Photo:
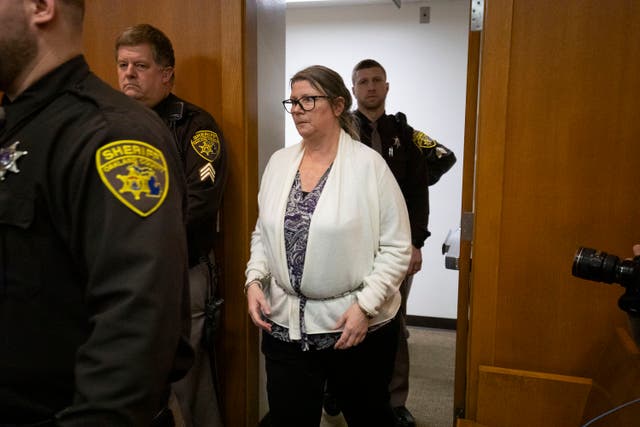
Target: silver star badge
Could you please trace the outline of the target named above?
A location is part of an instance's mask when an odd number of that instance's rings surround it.
[[[0,181],[4,180],[4,177],[7,171],[15,173],[19,173],[19,170],[17,166],[17,159],[29,153],[26,151],[21,151],[17,150],[17,146],[21,142],[17,141],[7,148],[0,148]]]

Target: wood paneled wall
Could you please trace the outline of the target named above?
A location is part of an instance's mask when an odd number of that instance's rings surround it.
[[[256,199],[258,183],[257,169],[256,28],[256,1],[196,0],[181,2],[170,0],[88,0],[85,22],[85,54],[90,65],[97,75],[117,88],[114,46],[115,37],[125,27],[139,23],[149,23],[161,29],[172,40],[176,56],[176,94],[204,108],[214,115],[224,134],[229,152],[229,178],[224,197],[222,216],[222,243],[216,252],[222,265],[221,291],[224,299],[223,328],[219,342],[221,359],[223,409],[226,425],[234,426],[257,425],[258,381],[257,331],[248,319],[242,287],[249,248],[249,237],[254,225],[257,212]]]
[[[632,244],[640,241],[638,179],[640,168],[640,119],[640,49],[640,3],[632,1],[615,1],[605,4],[595,0],[493,0],[486,3],[481,65],[474,209],[476,213],[471,286],[467,398],[467,416],[474,420],[477,413],[480,365],[589,378],[597,371],[599,356],[618,327],[627,328],[626,315],[616,306],[623,287],[586,281],[571,276],[571,265],[578,246],[587,246],[630,257]]]

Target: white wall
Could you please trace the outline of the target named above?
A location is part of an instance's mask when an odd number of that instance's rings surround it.
[[[279,83],[284,72],[286,76],[285,64],[286,60],[285,53],[282,48],[285,44],[286,32],[286,6],[283,0],[261,0],[257,9],[257,38],[258,100],[269,99],[277,100],[287,88],[285,82]],[[285,137],[283,127],[273,126],[273,123],[278,123],[285,119],[285,111],[281,108],[274,108],[266,102],[258,102],[258,125],[259,177],[261,177],[267,162],[271,154],[283,146],[282,142]]]
[[[257,12],[257,38],[258,100],[269,99],[278,99],[286,87],[284,83],[278,84],[272,83],[281,81],[281,77],[285,71],[285,53],[282,48],[285,44],[285,13],[286,7],[283,0],[262,0],[258,3]],[[259,177],[261,177],[269,157],[273,152],[282,147],[282,142],[284,138],[284,127],[273,126],[273,123],[280,123],[284,118],[284,109],[272,108],[267,102],[258,102],[258,123]],[[259,416],[261,420],[268,410],[268,403],[266,393],[266,375],[263,356],[260,352],[259,363]]]
[[[430,229],[432,234],[423,248],[423,270],[415,276],[408,306],[408,315],[456,319],[458,271],[445,270],[441,246],[449,229],[458,227],[461,207],[461,180],[464,128],[469,6],[469,0],[433,0],[414,3],[404,2],[399,10],[393,3],[351,6],[286,7],[286,91],[282,99],[289,98],[288,78],[304,67],[315,64],[326,65],[341,74],[347,86],[351,87],[351,69],[360,59],[369,58],[378,60],[386,68],[390,89],[386,106],[388,114],[402,111],[407,115],[409,124],[423,131],[455,152],[459,162],[434,186],[430,187]],[[290,118],[286,117],[286,146],[299,142],[299,137]],[[419,10],[420,6],[430,6],[431,18],[428,24],[419,24]]]

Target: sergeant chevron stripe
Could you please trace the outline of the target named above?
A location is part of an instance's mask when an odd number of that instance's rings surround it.
[[[202,181],[204,181],[208,178],[210,178],[213,184],[215,181],[215,177],[216,173],[211,163],[207,163],[206,165],[199,169],[201,182]]]

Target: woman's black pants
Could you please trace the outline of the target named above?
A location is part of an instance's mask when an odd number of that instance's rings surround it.
[[[390,405],[388,388],[397,345],[398,323],[395,319],[389,323],[367,334],[366,338],[357,346],[344,350],[333,349],[302,351],[300,343],[289,343],[281,341],[267,333],[263,333],[262,350],[265,356],[267,380],[267,390],[271,423],[273,427],[318,427],[321,419],[323,396],[326,381],[330,381],[338,404],[347,422],[350,427],[390,427],[394,425],[394,416]]]

